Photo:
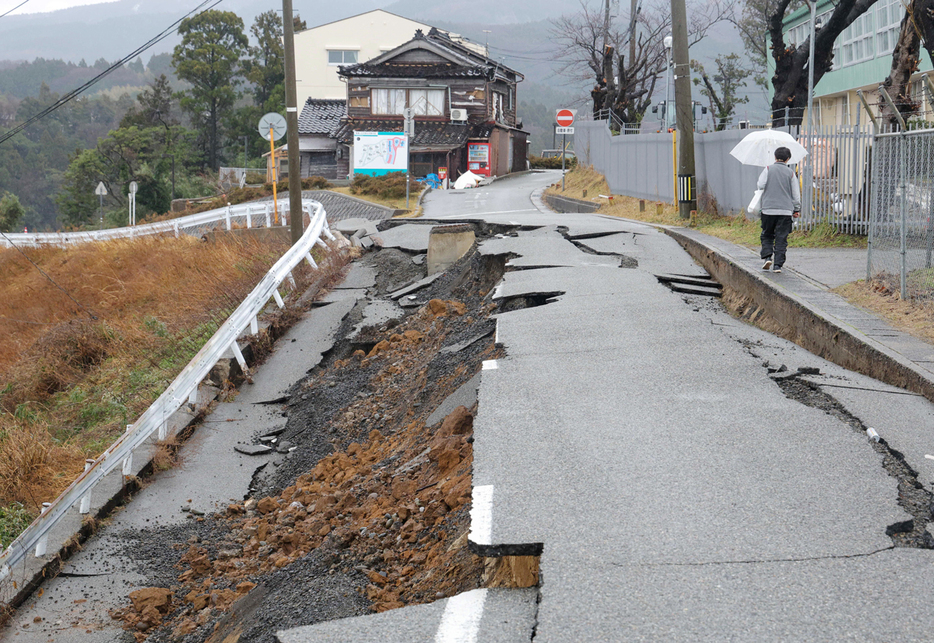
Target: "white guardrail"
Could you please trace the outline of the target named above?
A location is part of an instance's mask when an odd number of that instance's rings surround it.
[[[44,556],[49,532],[70,509],[80,503],[79,513],[89,513],[92,490],[98,482],[117,467],[122,465],[124,476],[131,472],[133,452],[155,433],[162,439],[166,438],[168,418],[186,402],[196,403],[198,386],[226,351],[230,348],[245,371],[245,360],[235,340],[249,326],[254,334],[258,329],[257,315],[273,297],[281,308],[284,304],[277,288],[286,279],[293,283],[292,270],[304,260],[317,269],[310,252],[316,244],[326,247],[321,235],[331,240],[335,238],[328,229],[324,207],[316,201],[304,200],[302,209],[310,214],[310,223],[300,240],[285,253],[162,394],[119,439],[94,461],[89,461],[83,473],[52,503],[45,505],[39,517],[0,554],[0,582],[8,577],[12,569],[34,549],[37,557]],[[50,243],[71,243],[71,240],[60,241]]]
[[[278,207],[274,207],[273,201],[255,202],[225,207],[165,221],[120,228],[74,232],[30,233],[10,233],[0,236],[0,248],[13,246],[30,247],[49,245],[64,245],[159,234],[171,234],[177,237],[181,234],[193,234],[198,236],[217,227],[218,222],[223,222],[224,229],[229,230],[235,225],[251,228],[256,224],[271,227],[277,216],[282,221],[287,223],[289,211],[289,199],[278,200]],[[308,211],[308,204],[315,203],[309,200],[303,200],[303,210]]]

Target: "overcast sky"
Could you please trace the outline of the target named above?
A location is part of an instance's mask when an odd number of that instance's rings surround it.
[[[23,6],[10,13],[10,15],[49,12],[74,6],[94,4],[113,0],[28,0]],[[23,0],[0,0],[0,14],[5,13],[23,2]]]

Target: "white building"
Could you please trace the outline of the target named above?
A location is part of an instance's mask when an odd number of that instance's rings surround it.
[[[345,84],[338,77],[339,65],[362,63],[378,56],[410,40],[417,29],[430,30],[431,26],[378,9],[340,20],[314,27],[295,34],[294,40],[296,65],[297,105],[304,105],[308,99],[337,99],[346,100],[347,92]]]

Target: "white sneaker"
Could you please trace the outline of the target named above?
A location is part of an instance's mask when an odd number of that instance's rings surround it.
[[[762,267],[762,270],[767,271],[769,271],[772,267],[773,263],[771,259],[766,259]]]

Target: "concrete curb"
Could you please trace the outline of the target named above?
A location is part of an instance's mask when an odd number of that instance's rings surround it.
[[[656,226],[674,239],[722,285],[749,297],[785,329],[784,337],[819,356],[843,367],[869,376],[891,385],[917,393],[934,402],[934,377],[916,364],[843,321],[814,306],[788,290],[739,264],[716,248],[685,234],[681,229],[663,226]]]

